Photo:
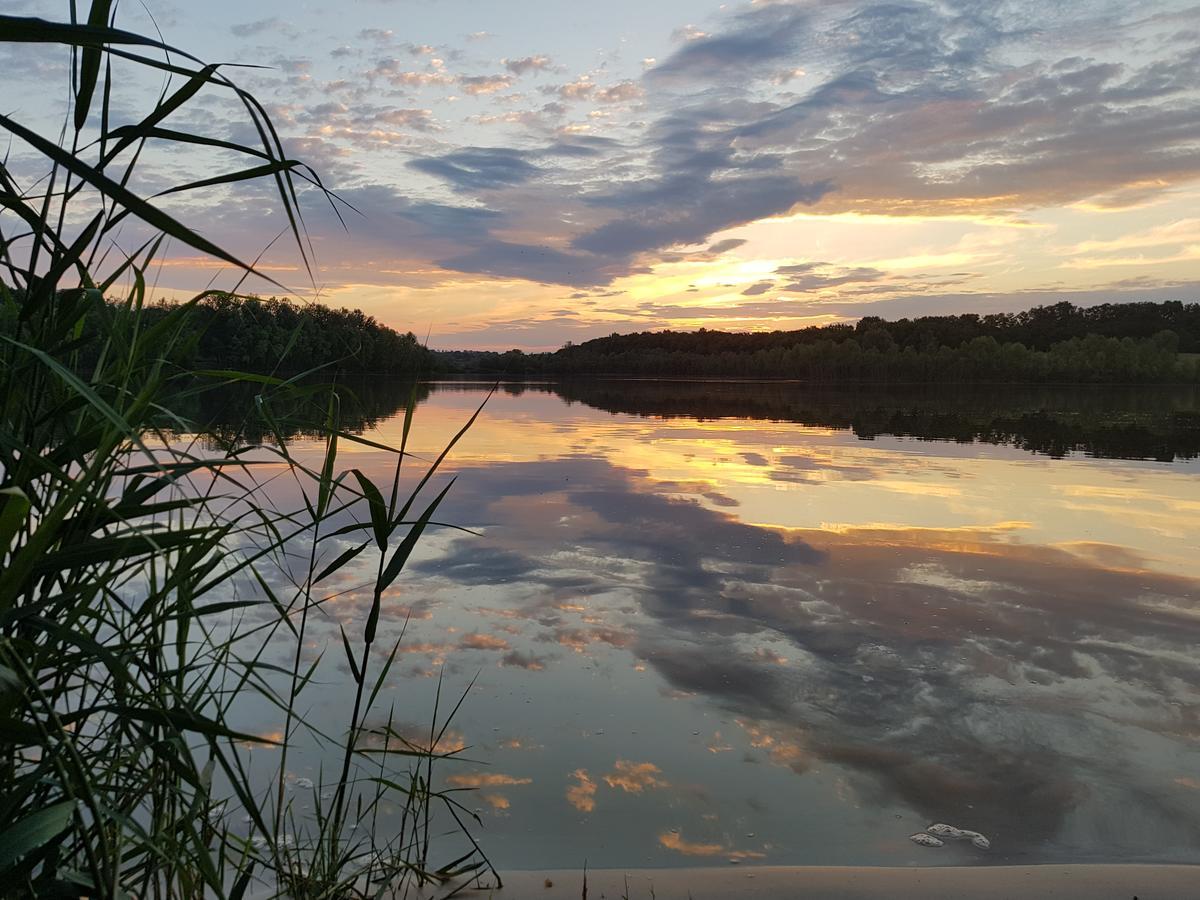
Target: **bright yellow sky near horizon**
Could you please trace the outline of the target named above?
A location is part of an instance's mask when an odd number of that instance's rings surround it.
[[[983,299],[982,311],[1010,311],[1052,302],[1079,292],[1118,295],[1112,283],[1151,285],[1192,280],[1200,269],[1200,188],[1188,187],[1130,208],[1107,210],[1079,204],[1018,215],[895,216],[804,212],[754,222],[716,235],[712,240],[744,239],[738,249],[713,260],[685,260],[656,266],[653,272],[618,278],[608,290],[622,292],[603,306],[578,316],[594,336],[614,331],[711,328],[745,331],[786,329],[856,318],[856,305],[869,301],[840,285],[815,290],[801,305],[775,298],[778,311],[742,308],[745,290],[770,278],[775,269],[815,255],[842,269],[871,268],[895,273],[903,283],[891,296],[912,298],[894,303],[896,312],[869,310],[884,317],[975,311],[973,296]],[[392,321],[393,326],[431,332],[433,346],[446,349],[476,343],[474,336],[503,321],[538,315],[541,306],[570,305],[563,288],[508,279],[448,279],[435,287],[411,290],[354,283],[331,292],[326,299],[333,304],[363,308],[387,322],[398,296],[409,322]],[[962,296],[957,305],[941,306],[920,300],[936,296],[947,279]],[[517,343],[513,346],[555,349],[554,345]],[[903,278],[908,273],[919,273],[926,283]],[[1196,294],[1182,291],[1178,298],[1194,302]]]

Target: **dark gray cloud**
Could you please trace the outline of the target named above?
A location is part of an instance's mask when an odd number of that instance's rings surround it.
[[[650,130],[657,150],[716,159],[738,146],[740,163],[775,155],[775,164],[793,177],[826,178],[838,186],[820,206],[893,212],[947,210],[971,201],[1008,209],[1067,202],[1133,184],[1164,185],[1200,176],[1200,162],[1186,149],[1200,138],[1200,106],[1192,89],[1200,76],[1200,50],[1167,53],[1160,36],[1146,39],[1150,57],[1145,65],[1102,63],[1080,56],[1055,57],[1054,50],[1073,41],[1066,30],[1073,27],[1081,43],[1102,41],[1134,26],[1109,10],[1089,10],[1084,22],[1070,23],[1056,13],[1015,4],[934,4],[888,2],[799,8],[779,3],[736,15],[706,37],[690,41],[646,77],[671,82],[673,109]],[[746,71],[761,62],[813,66],[823,77],[803,81],[804,93],[793,101],[743,101]],[[705,85],[696,102],[680,102],[681,87]],[[1017,46],[1038,61],[1014,65],[1007,52]],[[702,131],[685,127],[689,118],[705,123]],[[1123,202],[1144,200],[1144,192]],[[716,107],[713,96],[728,98]]]
[[[433,203],[411,203],[402,207],[399,215],[416,224],[432,235],[451,240],[455,239],[472,241],[486,238],[490,227],[504,217],[494,210],[476,207],[462,207]]]
[[[495,147],[467,147],[440,156],[419,158],[409,161],[408,165],[412,168],[445,180],[457,191],[490,190],[525,183],[539,174],[538,167],[528,162],[522,153],[511,148]]]
[[[599,156],[608,151],[619,149],[621,145],[615,139],[591,135],[576,135],[557,139],[542,149],[541,154],[549,156],[557,156],[591,158]]]
[[[720,255],[735,249],[748,242],[743,239],[724,239],[709,246],[706,250],[707,254]]]
[[[616,260],[587,253],[572,253],[547,246],[531,245],[491,239],[481,242],[471,250],[436,260],[438,265],[457,271],[488,274],[508,278],[520,278],[538,282],[584,287],[605,284],[627,271],[621,259]]]
[[[805,271],[790,272],[785,270],[805,269],[805,266],[782,266],[777,272],[788,275],[787,282],[779,289],[786,292],[804,293],[841,285],[876,282],[887,277],[887,273],[871,267],[837,267],[824,264],[810,264]],[[827,271],[816,271],[816,267],[823,267]]]
[[[761,218],[784,213],[799,204],[814,204],[834,188],[831,182],[802,182],[786,176],[747,176],[715,180],[703,172],[690,175],[677,175],[660,181],[640,184],[607,195],[588,197],[589,202],[595,205],[632,211],[574,239],[571,244],[575,248],[603,254],[627,255],[701,242],[720,230]]]
[[[653,80],[662,81],[679,78],[698,78],[707,79],[764,67],[794,57],[812,21],[809,11],[793,4],[768,4],[735,17],[730,27],[716,34],[702,34],[686,41],[675,53],[651,69],[647,76]]]
[[[535,570],[536,566],[531,560],[518,554],[492,547],[475,547],[476,552],[470,555],[419,561],[410,566],[415,571],[427,574],[437,574],[461,584],[470,585],[503,584],[521,580]]]

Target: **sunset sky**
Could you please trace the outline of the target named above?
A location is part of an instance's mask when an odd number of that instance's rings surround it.
[[[314,288],[289,249],[274,247],[264,258],[271,273],[303,298],[362,308],[391,326],[430,335],[432,346],[544,349],[617,331],[675,328],[772,329],[874,315],[1010,310],[1047,302],[1200,298],[1200,6],[1168,2],[810,2],[374,0],[304,3],[146,0],[166,40],[207,59],[270,66],[231,74],[268,104],[293,154],[309,162],[361,215],[346,213],[348,234],[314,191],[303,206],[319,264]],[[252,259],[283,226],[265,191],[239,188],[172,207],[200,231]],[[65,80],[62,52],[4,49],[0,107],[16,120],[44,125],[61,115]],[[177,246],[158,276],[160,294],[173,294],[236,281]],[[213,92],[173,125],[245,138],[247,125],[228,96]],[[64,19],[67,3],[4,1],[4,12]],[[202,163],[179,155],[151,161],[163,179]],[[145,113],[145,97],[132,88],[114,100],[130,119]],[[124,4],[118,24],[137,31],[150,27],[142,8]]]

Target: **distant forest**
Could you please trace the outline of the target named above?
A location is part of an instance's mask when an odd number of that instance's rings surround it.
[[[412,333],[402,334],[358,310],[331,308],[317,303],[297,304],[276,298],[210,293],[198,302],[194,312],[195,330],[190,345],[171,348],[171,362],[189,368],[292,375],[320,367],[339,372],[422,376],[435,371],[438,362]],[[93,336],[103,331],[95,321],[84,321],[79,341],[84,350],[83,367],[93,364],[101,349]],[[10,291],[16,302],[8,305],[0,304],[0,334],[15,336],[20,322],[21,294]],[[164,318],[173,305],[161,302],[146,308],[143,323],[148,328]],[[118,303],[93,307],[88,316],[125,314]]]
[[[788,378],[824,383],[857,382],[1195,382],[1200,378],[1200,305],[1173,301],[1160,303],[1141,302],[1078,307],[1066,302],[1010,314],[930,316],[892,321],[867,316],[853,324],[838,324],[788,331],[737,333],[710,330],[645,332],[601,338],[548,353],[450,351],[436,354],[443,371],[512,374]]]
[[[187,363],[197,368],[226,369],[254,372],[272,371],[292,374],[323,366],[342,372],[418,375],[430,373],[436,366],[433,356],[411,332],[402,334],[358,310],[327,307],[317,303],[299,305],[275,298],[242,297],[215,295],[202,300],[197,309],[197,339]]]
[[[172,361],[189,368],[294,374],[319,367],[335,372],[411,376],[468,373],[499,375],[781,378],[828,384],[851,383],[1012,382],[1079,383],[1200,382],[1200,304],[1179,302],[1106,304],[1081,308],[1065,302],[1011,314],[930,316],[892,321],[867,316],[853,324],[836,324],[789,331],[734,333],[706,329],[615,334],[548,353],[457,351],[429,351],[413,333],[400,333],[360,311],[247,296],[209,294],[195,307],[196,332],[190,345],[172,350]],[[20,323],[20,297],[16,303],[0,304],[0,334],[15,335]],[[148,327],[171,307],[162,302],[146,310]],[[84,322],[81,343],[100,330]],[[121,307],[109,304],[98,314],[121,315]]]

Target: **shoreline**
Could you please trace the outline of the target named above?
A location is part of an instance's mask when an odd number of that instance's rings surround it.
[[[1016,900],[1020,898],[1059,898],[1063,900],[1187,900],[1200,896],[1200,866],[1163,864],[1060,864],[962,867],[842,867],[798,866],[712,867],[669,869],[599,869],[586,871],[586,893],[583,870],[514,871],[503,874],[504,888],[467,888],[457,896],[480,898],[542,898],[546,900],[625,900],[675,900],[730,897],[770,900],[801,897],[831,900],[888,900],[912,897],[924,900],[956,900],[967,897],[983,900]]]

